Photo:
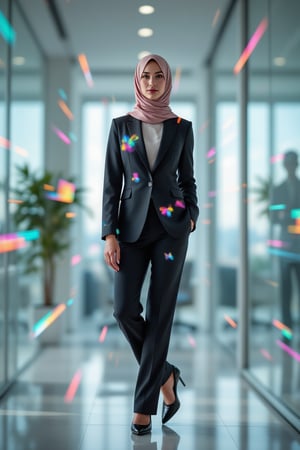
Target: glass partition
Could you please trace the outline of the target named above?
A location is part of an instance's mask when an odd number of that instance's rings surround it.
[[[16,167],[27,165],[33,169],[41,169],[43,165],[44,113],[42,87],[43,74],[42,69],[43,62],[39,49],[26,24],[16,2],[12,3],[12,22],[17,36],[16,43],[12,46],[11,65],[11,92],[10,115],[10,138],[11,142],[10,161],[10,186],[9,211],[10,233],[16,233],[20,231],[14,223],[15,202],[19,200],[14,198],[13,191],[17,186],[17,174]],[[9,266],[8,271],[8,379],[14,377],[16,373],[32,356],[35,349],[35,344],[30,335],[31,311],[33,306],[41,296],[40,275],[28,274],[22,259],[22,249],[8,253]],[[30,246],[30,241],[25,243]]]
[[[288,5],[282,0],[249,1],[249,39],[261,23],[267,24],[266,30],[249,61],[248,148],[248,183],[249,187],[248,230],[250,326],[249,333],[249,370],[259,383],[295,414],[300,415],[300,327],[300,173],[299,169],[300,147],[299,125],[300,121],[300,52],[299,23],[300,5],[298,0],[290,0]]]
[[[8,45],[6,41],[0,36],[0,236],[6,233],[6,194],[5,190],[6,178],[6,172],[7,154],[8,150],[6,141],[7,137],[6,122],[6,116],[7,94],[6,90],[7,80]],[[5,382],[5,314],[6,316],[5,307],[5,267],[6,255],[0,251],[0,391]],[[0,3],[0,11],[7,19],[7,11],[4,4]]]
[[[213,67],[214,78],[213,83],[214,107],[214,134],[215,144],[207,155],[210,164],[215,166],[216,186],[209,194],[211,200],[215,200],[214,224],[215,270],[213,285],[215,306],[216,306],[215,325],[216,332],[222,343],[234,353],[236,349],[237,307],[237,273],[239,265],[239,142],[239,116],[238,93],[238,79],[233,72],[233,68],[239,56],[239,35],[238,8],[235,7],[222,37],[214,58]]]

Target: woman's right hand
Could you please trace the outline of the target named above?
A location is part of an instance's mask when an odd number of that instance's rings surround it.
[[[107,235],[105,238],[105,244],[104,255],[106,264],[111,267],[111,268],[117,272],[119,271],[120,257],[120,248],[119,244],[115,235],[111,234],[112,235]]]

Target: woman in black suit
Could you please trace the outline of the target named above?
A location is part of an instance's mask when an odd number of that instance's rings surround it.
[[[134,417],[130,428],[134,434],[145,434],[151,432],[151,415],[156,415],[160,389],[163,395],[162,423],[166,423],[176,412],[180,405],[177,393],[177,385],[180,378],[180,370],[166,361],[179,284],[187,249],[189,233],[194,230],[198,214],[196,187],[193,171],[193,134],[191,122],[180,118],[170,110],[169,101],[172,85],[169,64],[160,55],[149,55],[138,63],[135,73],[135,91],[136,103],[133,111],[112,121],[107,148],[103,192],[103,224],[102,237],[105,241],[105,261],[115,272],[114,291],[114,316],[127,339],[139,364],[139,371],[136,384],[134,403]],[[151,264],[151,276],[145,315],[140,301],[140,293],[149,264]]]

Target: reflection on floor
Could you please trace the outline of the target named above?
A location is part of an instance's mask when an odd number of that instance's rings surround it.
[[[4,398],[0,399],[0,450],[180,450],[300,450],[300,436],[258,397],[256,393],[241,379],[233,368],[231,357],[207,336],[200,333],[191,335],[189,331],[176,329],[172,337],[169,360],[180,367],[187,388],[179,387],[179,394],[182,405],[179,411],[168,423],[168,427],[162,427],[160,419],[161,409],[152,420],[153,430],[151,435],[142,437],[131,437],[130,424],[132,416],[132,397],[136,372],[136,364],[117,328],[108,329],[106,336],[102,333],[103,342],[99,342],[98,330],[86,322],[78,333],[67,336],[61,347],[47,347],[27,370],[20,376],[19,380]]]

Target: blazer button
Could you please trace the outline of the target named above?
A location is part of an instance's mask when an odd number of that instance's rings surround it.
[[[150,180],[148,183],[148,187],[152,187],[152,182]]]

